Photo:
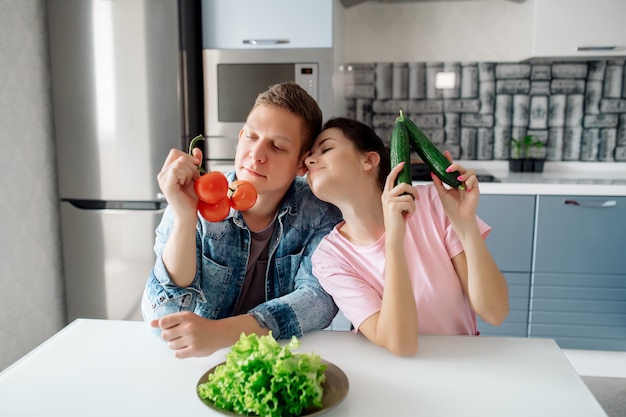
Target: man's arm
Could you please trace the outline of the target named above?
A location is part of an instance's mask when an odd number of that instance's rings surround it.
[[[202,160],[202,152],[196,148],[193,152],[193,156],[178,150],[171,150],[158,176],[159,185],[169,203],[168,208],[172,213],[170,226],[167,237],[163,240],[165,244],[160,255],[172,281],[179,287],[186,287],[191,284],[196,274],[196,240],[197,206],[198,198],[194,190],[194,183],[199,177],[197,166]]]
[[[241,333],[248,334],[254,333],[260,335],[265,335],[269,333],[269,329],[261,327],[252,315],[245,314],[218,320],[207,319],[190,312],[181,312],[155,319],[150,323],[152,327],[161,329],[161,338],[167,342],[170,349],[174,350],[176,358],[200,357],[210,355],[220,349],[232,346],[240,337]]]

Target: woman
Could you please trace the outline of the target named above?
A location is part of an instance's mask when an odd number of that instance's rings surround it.
[[[418,334],[477,335],[475,314],[490,324],[499,325],[504,321],[509,311],[507,283],[491,256],[484,242],[490,228],[476,216],[479,194],[479,185],[475,172],[453,163],[447,170],[460,172],[459,180],[465,183],[466,190],[449,189],[434,175],[432,184],[416,186],[401,183],[394,187],[395,180],[402,167],[402,163],[390,170],[389,154],[382,140],[365,124],[346,118],[333,118],[326,123],[306,159],[308,183],[317,197],[338,207],[344,219],[322,240],[312,258],[314,274],[355,328],[373,342],[400,356],[414,355],[418,349]]]

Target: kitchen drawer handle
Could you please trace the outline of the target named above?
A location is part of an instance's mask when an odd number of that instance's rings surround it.
[[[582,52],[604,51],[615,51],[619,49],[617,46],[610,46],[606,45],[608,46],[581,46],[577,47],[577,51]]]
[[[253,45],[268,45],[285,44],[289,44],[291,40],[287,39],[244,39],[243,42],[244,44]]]
[[[596,208],[613,207],[617,206],[617,200],[585,200],[581,201],[573,200],[566,200],[563,202],[567,205],[571,205],[590,208]]]

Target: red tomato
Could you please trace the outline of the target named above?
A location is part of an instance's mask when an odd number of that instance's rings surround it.
[[[230,197],[230,204],[235,210],[244,211],[249,209],[255,204],[257,197],[257,190],[251,182],[244,180],[236,180],[229,185]]]
[[[211,204],[200,200],[197,207],[199,212],[206,221],[215,222],[224,220],[228,216],[230,209],[230,201],[228,197],[224,196],[223,198],[215,203]]]
[[[223,198],[227,196],[228,190],[228,181],[224,174],[218,171],[212,171],[198,178],[194,184],[194,189],[199,199],[205,203],[214,204],[221,200]]]

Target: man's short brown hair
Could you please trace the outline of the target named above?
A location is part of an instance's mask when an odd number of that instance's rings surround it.
[[[301,117],[303,121],[303,138],[300,154],[301,155],[310,150],[315,139],[321,131],[322,119],[322,112],[318,104],[308,92],[295,82],[290,81],[270,86],[266,91],[259,94],[255,101],[254,107],[261,105],[270,105],[282,108]]]

